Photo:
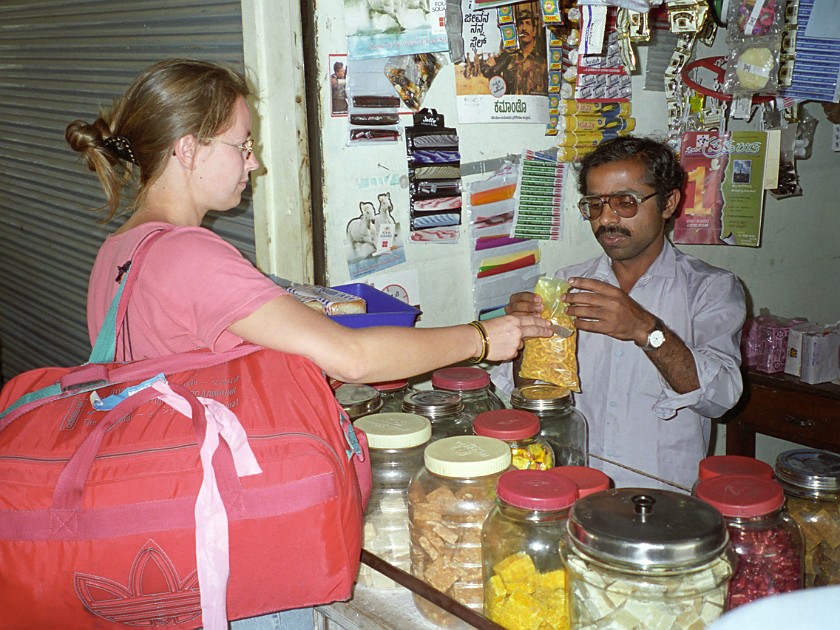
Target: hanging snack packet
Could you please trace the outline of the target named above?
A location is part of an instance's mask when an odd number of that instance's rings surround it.
[[[525,341],[520,373],[523,378],[536,379],[576,392],[580,392],[576,351],[577,333],[572,317],[566,313],[566,304],[559,298],[571,289],[566,279],[559,279],[540,277],[537,282],[535,293],[541,297],[543,302],[542,316],[551,321],[555,334],[549,338],[533,338]]]

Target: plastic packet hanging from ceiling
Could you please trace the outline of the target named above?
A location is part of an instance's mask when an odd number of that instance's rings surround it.
[[[419,110],[432,83],[445,60],[444,56],[433,53],[422,53],[418,54],[390,57],[385,66],[384,71],[386,76],[393,86],[405,106],[414,111]]]

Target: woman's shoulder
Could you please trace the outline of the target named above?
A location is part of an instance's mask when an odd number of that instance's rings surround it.
[[[238,250],[212,231],[203,227],[179,226],[161,222],[146,222],[125,231],[119,231],[107,237],[103,245],[104,249],[130,256],[144,240],[159,232],[163,232],[154,246],[155,254],[160,255],[167,253],[181,257],[194,254],[198,251],[203,251],[216,249],[221,252],[234,253],[238,254]]]

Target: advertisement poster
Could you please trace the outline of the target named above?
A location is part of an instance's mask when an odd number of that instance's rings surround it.
[[[350,278],[354,280],[398,265],[406,261],[402,235],[402,226],[398,217],[407,213],[405,208],[395,208],[394,202],[405,197],[398,175],[357,178],[355,193],[346,197],[354,204],[355,214],[348,221],[345,228],[345,250]]]
[[[683,133],[680,154],[682,164],[687,174],[682,205],[674,224],[673,239],[675,243],[690,244],[732,245],[758,247],[760,243],[764,196],[763,185],[767,146],[766,133],[757,131],[738,131],[725,133],[699,131]]]
[[[463,24],[462,30],[466,60],[455,67],[458,118],[461,123],[507,122],[512,123],[548,123],[548,77],[545,29],[542,24],[539,2],[521,2],[508,7],[510,24],[504,26],[510,42],[519,47],[514,49],[504,47],[497,9],[470,10],[471,0],[462,0]]]
[[[364,59],[448,50],[448,40],[445,27],[446,0],[345,0],[345,18],[349,56],[353,59]]]

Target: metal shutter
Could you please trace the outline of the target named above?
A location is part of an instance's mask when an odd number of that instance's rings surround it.
[[[243,66],[243,44],[240,0],[4,0],[0,5],[0,275],[0,348],[4,378],[37,366],[79,364],[89,355],[85,308],[88,275],[101,239],[116,226],[101,226],[102,215],[94,211],[104,201],[95,176],[85,169],[64,140],[64,127],[75,118],[92,121],[101,107],[108,108],[139,70],[165,57],[188,57],[227,63],[241,70]],[[239,209],[209,217],[206,224],[240,249],[253,262],[255,257],[253,210],[249,192]]]

